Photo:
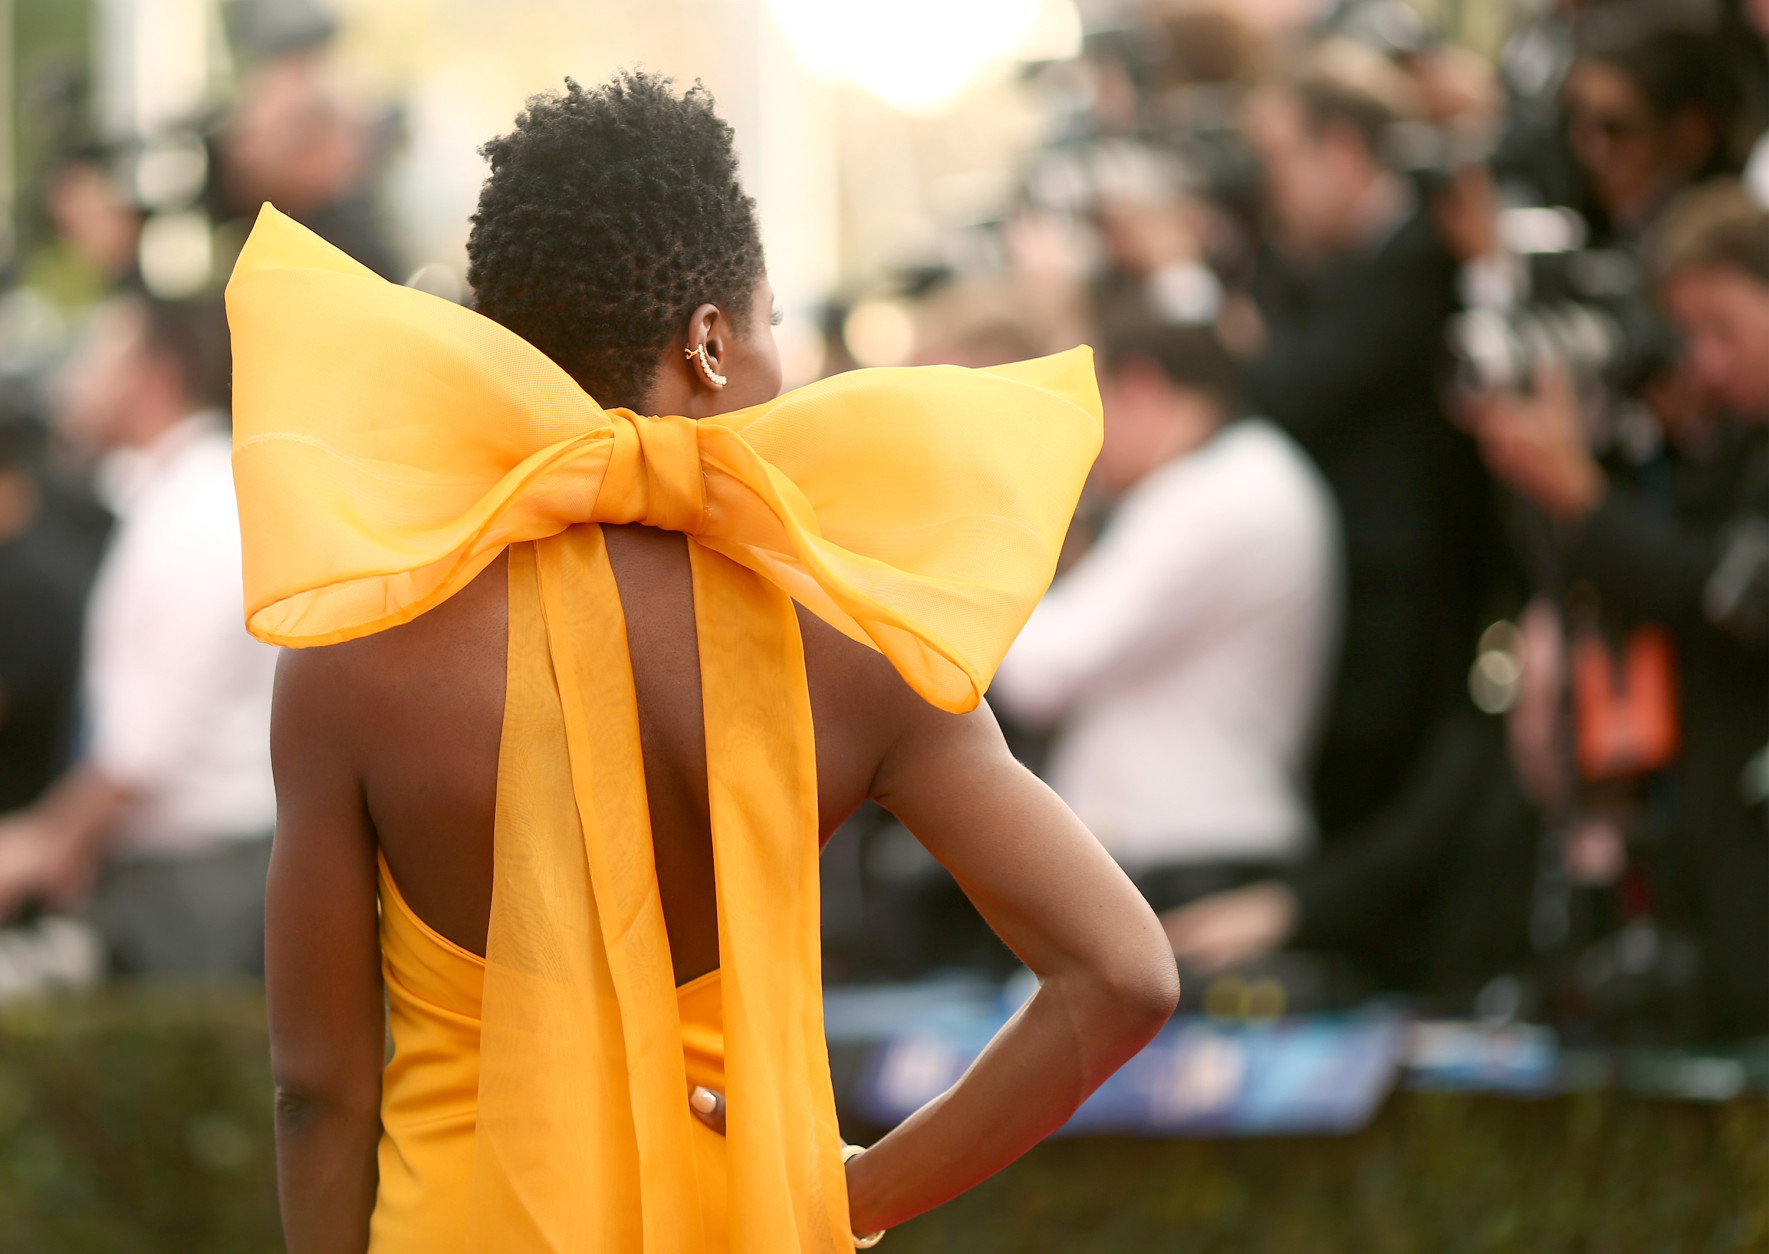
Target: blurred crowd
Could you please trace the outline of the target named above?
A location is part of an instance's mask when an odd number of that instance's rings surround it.
[[[1105,443],[1053,585],[999,672],[989,698],[1017,751],[1075,808],[1162,914],[1195,1011],[1262,1017],[1400,995],[1435,1015],[1549,1022],[1576,1039],[1681,1043],[1769,1034],[1769,5],[1757,0],[1516,0],[1501,46],[1482,56],[1399,0],[1344,0],[1307,19],[1220,0],[1088,4],[1082,55],[1024,69],[1049,121],[1010,201],[854,307],[830,303],[826,370],[854,365],[886,306],[910,328],[902,360],[984,366],[1091,342],[1105,402]],[[377,169],[398,138],[398,114],[364,108],[336,86],[326,13],[291,2],[225,5],[237,82],[224,110],[127,143],[93,134],[75,82],[44,89],[31,125],[47,136],[0,306],[0,923],[0,992],[98,975],[252,975],[261,965],[262,889],[274,808],[267,749],[274,652],[245,635],[228,445],[227,326],[216,293],[260,203],[269,200],[383,276],[406,279],[375,197]],[[865,810],[825,853],[825,951],[831,980],[903,979],[958,965],[1007,972],[1012,962],[930,856],[882,811]]]
[[[78,68],[38,65],[24,87],[22,128],[45,157],[24,175],[28,194],[0,309],[0,920],[0,995],[104,976],[253,978],[262,968],[264,886],[275,808],[268,742],[275,652],[243,631],[240,539],[231,470],[229,333],[219,290],[261,204],[270,201],[386,278],[403,278],[376,204],[375,171],[396,133],[396,118],[360,107],[339,87],[331,52],[336,22],[310,2],[225,5],[237,84],[224,107],[173,119],[150,134],[104,135],[95,123],[88,77]]]
[[[1769,1031],[1769,164],[1764,4],[1565,0],[1514,6],[1502,47],[1484,59],[1396,0],[1345,0],[1309,21],[1261,24],[1258,5],[1148,0],[1091,26],[1082,58],[1030,70],[1055,122],[1003,215],[966,231],[941,264],[904,275],[898,298],[913,312],[917,361],[980,365],[1087,340],[1097,346],[1106,442],[1057,580],[998,674],[989,698],[1020,752],[1082,816],[1162,914],[1197,1010],[1259,1017],[1400,994],[1429,1014],[1552,1023],[1574,1040],[1668,1043],[1749,1037]],[[880,812],[857,819],[856,853],[826,868],[835,969],[875,977],[1003,956],[908,836]]]

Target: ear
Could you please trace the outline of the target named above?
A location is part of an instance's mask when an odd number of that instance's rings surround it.
[[[696,394],[716,392],[725,387],[723,363],[727,360],[734,330],[729,318],[718,306],[708,303],[697,307],[689,317],[684,346],[684,362],[691,379],[691,386]],[[704,365],[695,350],[703,345],[705,352]]]

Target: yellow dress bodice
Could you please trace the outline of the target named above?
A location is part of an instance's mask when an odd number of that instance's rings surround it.
[[[379,1183],[371,1240],[373,1254],[441,1254],[465,1249],[477,1104],[481,1002],[485,960],[442,936],[418,917],[401,895],[384,859],[377,859],[381,909],[379,929],[392,1049],[383,1077]],[[715,969],[675,989],[688,1083],[725,1091],[720,973]],[[707,1251],[726,1247],[724,1138],[701,1125],[693,1138]]]

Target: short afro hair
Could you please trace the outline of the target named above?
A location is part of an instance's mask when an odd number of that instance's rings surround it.
[[[682,330],[696,306],[712,302],[741,321],[765,268],[754,203],[739,185],[732,129],[715,113],[711,94],[699,83],[678,98],[670,78],[626,71],[590,92],[568,77],[564,94],[532,96],[511,133],[488,142],[481,151],[490,163],[467,245],[475,308],[543,350],[603,406],[638,408],[652,380],[660,353]]]

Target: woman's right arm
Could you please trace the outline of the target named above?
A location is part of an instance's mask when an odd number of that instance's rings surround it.
[[[893,1226],[948,1200],[1005,1167],[1064,1124],[1091,1092],[1158,1033],[1177,1005],[1180,987],[1171,951],[1155,914],[1104,849],[1060,800],[1011,756],[985,704],[968,715],[952,716],[926,707],[910,720],[882,761],[874,786],[875,799],[895,813],[950,872],[997,933],[1039,978],[1039,988],[952,1089],[930,1102],[849,1165],[850,1213],[857,1234]]]
[[[271,732],[278,814],[267,888],[266,972],[281,1212],[288,1254],[363,1254],[376,1191],[381,1071],[385,1057],[385,1017],[379,960],[375,838],[338,714],[346,694],[320,653],[287,650],[279,663]]]

